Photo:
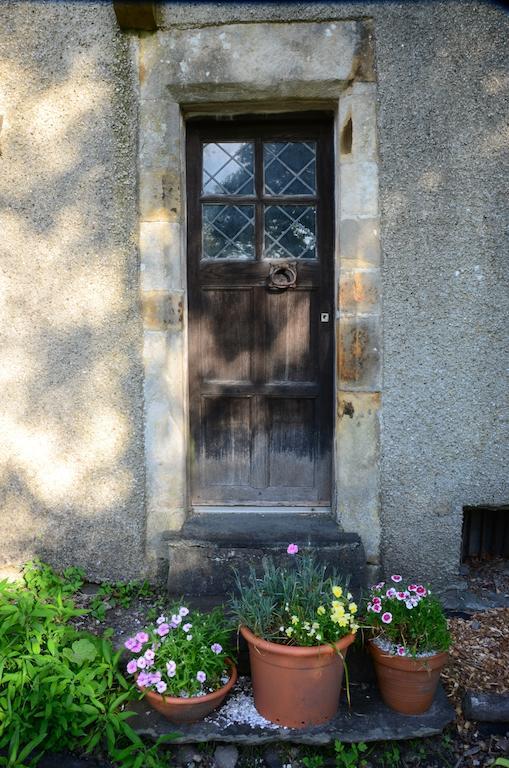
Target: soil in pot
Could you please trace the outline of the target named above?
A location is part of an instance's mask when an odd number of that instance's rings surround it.
[[[237,670],[235,665],[230,661],[230,679],[225,685],[213,692],[202,696],[196,696],[187,698],[164,696],[150,690],[144,690],[144,697],[150,705],[171,722],[177,724],[191,723],[202,719],[220,706],[235,684],[237,677]]]
[[[415,658],[410,657],[391,655],[380,649],[374,642],[370,640],[369,647],[374,663],[378,686],[383,700],[392,709],[402,714],[413,715],[421,714],[429,709],[433,701],[439,680],[441,671],[448,659],[448,653],[440,653],[430,656]]]
[[[344,637],[333,646],[325,645],[308,647],[294,646],[269,642],[258,637],[245,627],[241,627],[241,632],[248,644],[255,706],[259,713],[269,721],[292,728],[302,728],[325,723],[334,717],[338,708],[344,669],[343,663],[348,647],[354,640],[353,634]]]

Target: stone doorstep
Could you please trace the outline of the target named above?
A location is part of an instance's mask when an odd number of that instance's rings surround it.
[[[440,685],[432,706],[426,713],[416,716],[405,716],[391,710],[382,701],[375,685],[351,683],[352,706],[350,711],[344,694],[338,713],[334,719],[325,725],[302,729],[252,726],[239,722],[226,722],[219,709],[203,720],[193,724],[174,726],[156,711],[151,709],[143,700],[129,703],[129,709],[137,713],[128,721],[139,736],[150,741],[156,741],[159,736],[178,731],[174,744],[194,744],[214,742],[231,743],[242,745],[259,745],[282,742],[318,746],[326,745],[338,740],[346,743],[403,740],[433,736],[441,733],[448,724],[454,721],[455,713]],[[230,696],[234,696],[237,689],[235,686]]]
[[[289,562],[286,548],[290,542],[297,543],[302,551],[314,553],[319,561],[343,574],[351,576],[352,589],[365,586],[366,576],[365,552],[360,538],[357,534],[343,532],[332,518],[324,514],[230,513],[196,514],[186,522],[181,531],[169,535],[167,541],[169,553],[168,592],[174,596],[193,596],[228,595],[234,587],[233,569],[244,575],[252,564],[259,569],[263,555],[268,554],[281,564]]]

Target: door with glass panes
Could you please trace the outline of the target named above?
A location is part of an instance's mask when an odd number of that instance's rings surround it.
[[[323,506],[330,505],[333,407],[333,239],[332,117],[294,115],[276,120],[191,121],[187,127],[189,356],[191,451],[191,501],[194,505]]]

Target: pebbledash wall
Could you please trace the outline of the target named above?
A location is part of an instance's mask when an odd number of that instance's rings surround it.
[[[165,536],[182,525],[187,513],[187,404],[184,119],[198,112],[206,114],[332,108],[336,111],[336,358],[336,513],[342,528],[361,534],[370,565],[411,572],[444,585],[458,574],[462,505],[507,503],[505,377],[508,364],[507,218],[509,55],[507,51],[508,15],[497,5],[465,2],[408,3],[160,4],[157,33],[121,33],[110,3],[26,2],[0,7],[2,286],[4,300],[1,431],[2,562],[7,569],[37,554],[59,565],[82,564],[93,579],[164,574]]]

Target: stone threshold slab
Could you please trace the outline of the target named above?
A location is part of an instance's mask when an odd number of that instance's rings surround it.
[[[260,745],[277,742],[286,742],[309,745],[326,745],[337,740],[348,743],[399,740],[427,737],[441,733],[448,724],[454,721],[455,713],[440,685],[432,706],[425,714],[416,716],[403,716],[389,709],[382,701],[374,684],[351,684],[352,705],[350,710],[344,695],[338,713],[334,719],[325,725],[302,729],[282,728],[266,721],[262,724],[249,724],[250,719],[249,713],[253,711],[252,695],[245,679],[241,678],[223,707],[210,715],[204,720],[193,724],[174,726],[143,701],[131,702],[129,708],[137,714],[128,721],[140,737],[155,741],[159,736],[173,732],[179,732],[174,743],[182,744],[191,743],[219,742],[243,745]],[[248,716],[235,718],[228,714],[228,701],[244,698],[244,710]]]

